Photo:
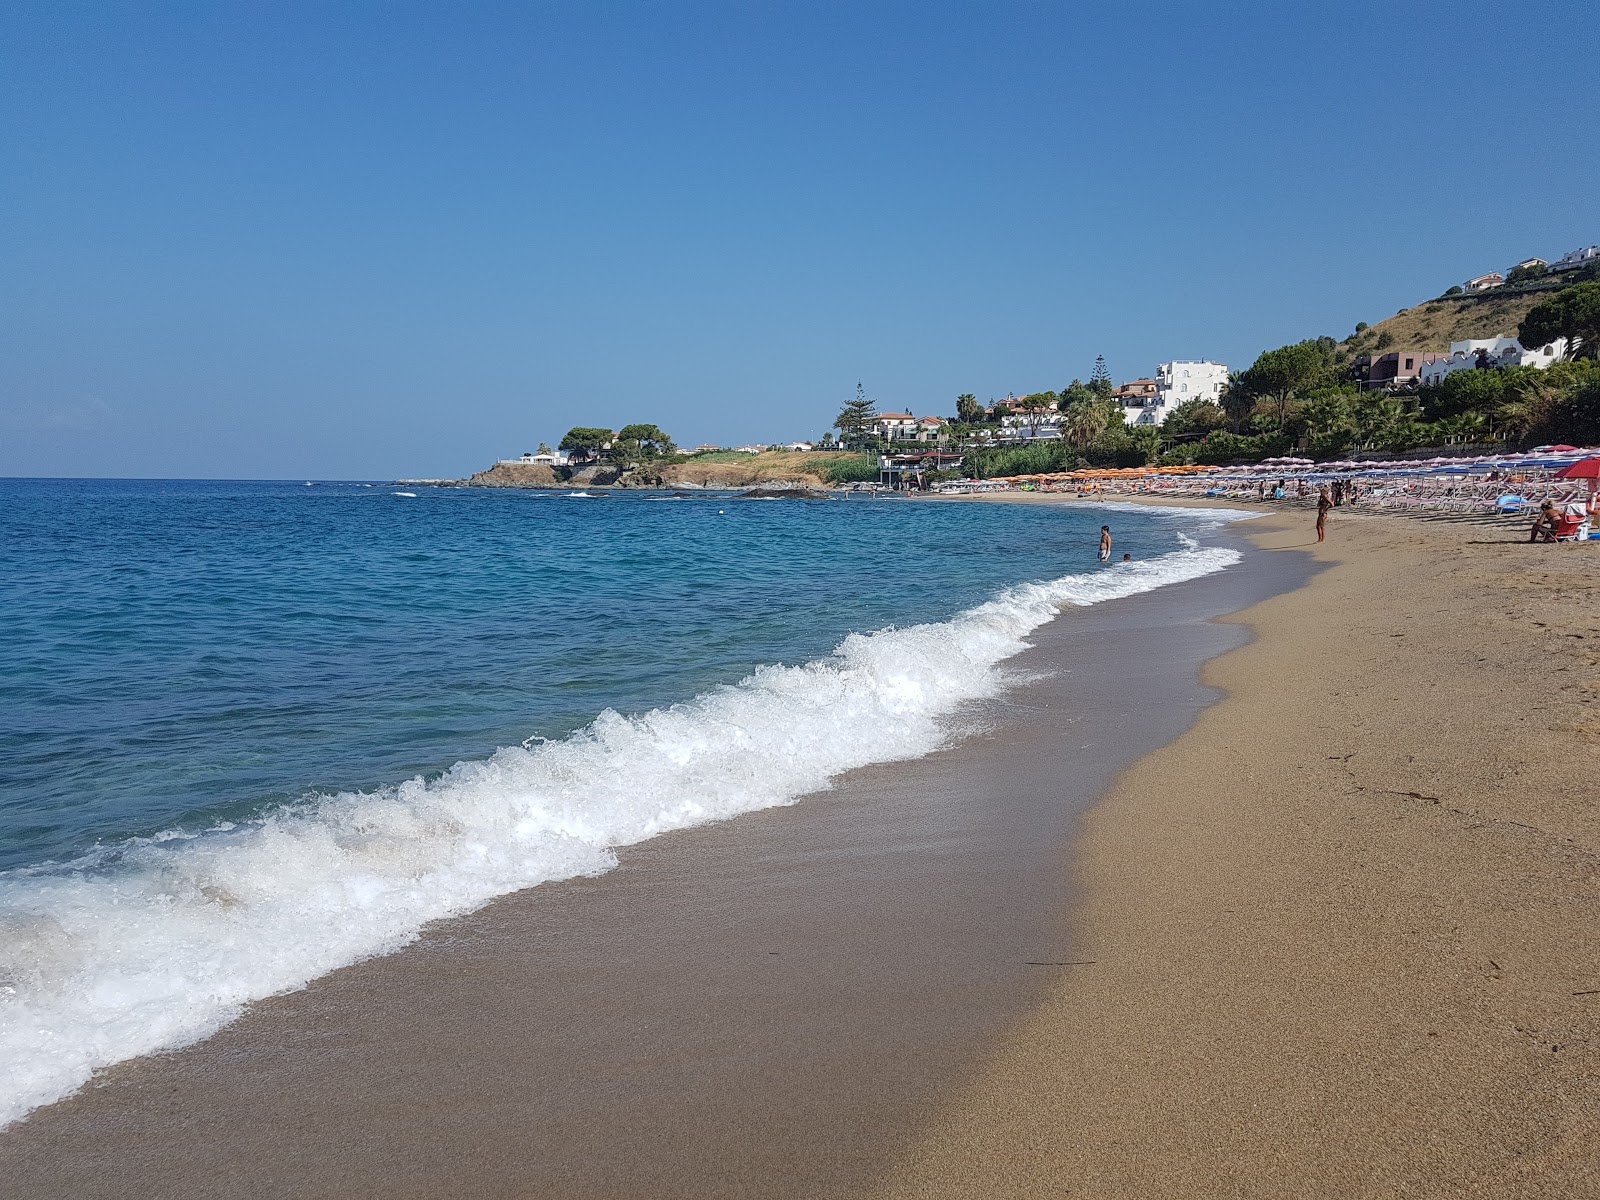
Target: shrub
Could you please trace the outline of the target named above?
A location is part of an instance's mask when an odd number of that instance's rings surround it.
[[[1291,445],[1289,437],[1280,433],[1245,436],[1216,431],[1198,445],[1194,461],[1208,465],[1226,465],[1239,462],[1253,462],[1287,453]]]
[[[963,460],[963,469],[972,477],[989,478],[1070,470],[1078,464],[1077,456],[1066,442],[1057,440],[1033,445],[971,450]]]
[[[880,474],[876,456],[864,456],[844,459],[837,459],[825,465],[823,475],[826,481],[833,484],[876,481]]]

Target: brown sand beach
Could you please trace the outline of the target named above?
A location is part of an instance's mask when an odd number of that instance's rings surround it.
[[[1258,640],[1207,665],[1204,678],[1227,693],[1183,738],[1137,763],[1084,821],[1074,860],[1076,954],[1095,965],[1063,973],[1047,1000],[1015,1027],[972,1083],[899,1155],[880,1196],[1600,1196],[1600,719],[1600,630],[1594,546],[1529,546],[1521,529],[1336,514],[1318,558],[1332,566],[1304,588],[1239,614]],[[1313,518],[1297,512],[1264,518],[1253,529],[1263,547],[1307,546]]]
[[[263,1002],[201,1045],[108,1069],[93,1086],[0,1134],[0,1174],[11,1196],[125,1196],[131,1178],[145,1195],[184,1196],[859,1196],[1040,999],[1063,962],[1072,961],[1067,863],[1073,821],[1131,761],[1180,734],[1215,695],[1197,681],[1201,662],[1245,640],[1245,629],[1210,620],[1303,582],[1310,563],[1291,554],[1250,556],[1236,568],[1110,603],[1066,610],[1012,663],[1019,685],[967,715],[977,732],[926,758],[856,771],[801,803],[659,838],[625,850],[611,874],[525,890],[461,919],[436,923],[408,950],[337,971],[299,992]]]
[[[109,1070],[96,1085],[0,1134],[6,1196],[1571,1196],[1600,1194],[1600,852],[1595,833],[1597,638],[1594,548],[1522,544],[1515,530],[1335,514],[1327,544],[1312,548],[1311,518],[1298,511],[1265,516],[1248,527],[1262,549],[1236,571],[1062,616],[1016,664],[1028,681],[978,719],[988,730],[926,760],[854,773],[822,797],[638,846],[612,875],[525,892],[433,929],[416,945],[262,1004],[205,1044]]]

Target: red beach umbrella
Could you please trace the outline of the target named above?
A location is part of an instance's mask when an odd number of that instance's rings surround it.
[[[1592,457],[1577,461],[1563,468],[1556,473],[1556,479],[1588,479],[1592,480],[1600,478],[1600,457]]]

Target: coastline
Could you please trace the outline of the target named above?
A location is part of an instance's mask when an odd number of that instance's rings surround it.
[[[1336,513],[1326,545],[1311,545],[1309,515],[1290,512],[1253,520],[1247,531],[1264,549],[1310,549],[1327,569],[1308,584],[1227,619],[1253,628],[1256,640],[1208,663],[1202,677],[1225,694],[1186,734],[1136,763],[1084,818],[1073,858],[1075,942],[1095,967],[1062,976],[963,1090],[901,1152],[875,1196],[1529,1196],[1597,1194],[1600,1181],[1600,854],[1592,775],[1599,743],[1592,548],[1527,545],[1519,530]]]
[[[0,1166],[15,1196],[119,1195],[130,1172],[165,1196],[214,1194],[243,1170],[252,1195],[448,1195],[469,1177],[477,1194],[859,1194],[891,1154],[983,1060],[987,1046],[1040,999],[1053,963],[1074,958],[1062,921],[1069,883],[1062,871],[1073,815],[1092,803],[1122,766],[1184,729],[1212,695],[1197,680],[1198,664],[1244,636],[1209,619],[1300,582],[1302,562],[1253,556],[1249,565],[1107,604],[1065,611],[1011,665],[1020,685],[970,717],[985,730],[927,758],[855,771],[804,802],[670,835],[627,849],[612,874],[519,892],[462,919],[436,923],[413,947],[336,972],[297,992],[265,1001],[203,1044],[110,1068],[87,1089],[0,1134]]]

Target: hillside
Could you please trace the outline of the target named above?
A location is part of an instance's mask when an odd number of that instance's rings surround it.
[[[824,471],[829,464],[845,460],[861,461],[861,454],[818,452],[767,451],[756,455],[706,455],[661,468],[661,476],[665,487],[734,488],[790,482],[812,487],[827,487]]]
[[[1444,297],[1421,303],[1348,338],[1340,347],[1351,356],[1382,353],[1391,350],[1409,349],[1425,353],[1447,351],[1451,341],[1516,335],[1518,325],[1532,306],[1553,293],[1559,285],[1553,284],[1536,289],[1518,290],[1493,289],[1487,292]]]

